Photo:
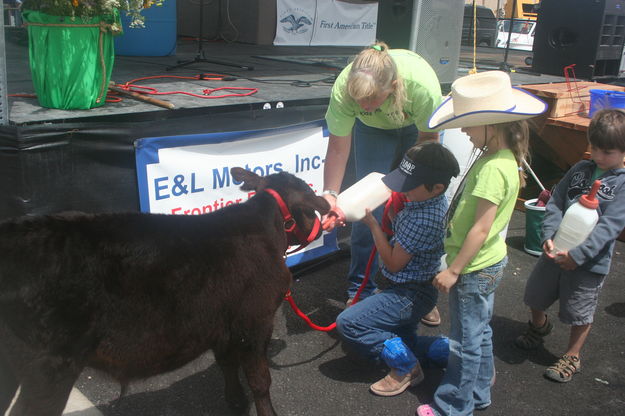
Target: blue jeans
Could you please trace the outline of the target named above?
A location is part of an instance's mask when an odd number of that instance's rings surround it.
[[[430,311],[436,304],[438,293],[434,287],[429,284],[409,284],[392,286],[363,300],[344,310],[336,319],[337,329],[343,340],[349,348],[366,357],[374,359],[380,358],[380,354],[384,348],[384,341],[396,337],[401,337],[404,343],[415,353],[417,342],[416,329],[421,318]]]
[[[440,415],[472,415],[475,408],[485,408],[491,404],[490,386],[494,371],[494,361],[492,347],[492,330],[489,323],[492,317],[494,300],[494,292],[503,276],[503,271],[507,262],[507,257],[498,263],[475,272],[460,275],[458,282],[450,291],[449,304],[451,328],[450,333],[450,353],[447,369],[441,382],[435,393],[431,407]]]
[[[372,172],[388,173],[396,160],[398,164],[405,152],[417,142],[418,132],[416,126],[412,125],[399,129],[387,130],[368,127],[357,119],[353,131],[354,138],[353,147],[356,176],[356,182]],[[360,286],[364,277],[366,267],[373,245],[373,240],[369,229],[363,222],[356,222],[352,224],[351,239],[351,259],[348,277],[349,283],[347,291],[348,298],[353,298]],[[370,295],[376,286],[371,277],[361,295],[361,300]],[[375,276],[378,267],[376,255],[371,268],[370,277]],[[383,212],[383,205],[372,213],[380,222]]]

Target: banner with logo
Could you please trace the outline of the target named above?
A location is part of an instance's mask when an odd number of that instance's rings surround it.
[[[230,205],[241,203],[252,197],[253,193],[241,191],[230,174],[231,167],[242,167],[263,176],[283,171],[294,174],[309,184],[315,193],[321,195],[323,183],[323,170],[329,134],[323,121],[318,121],[295,126],[275,129],[163,137],[143,138],[135,141],[140,208],[144,212],[178,215],[194,215],[209,214]],[[291,266],[337,250],[336,232],[326,233],[303,250],[287,258],[287,265]]]
[[[376,38],[378,2],[357,3],[335,0],[277,0],[277,24],[274,45],[335,46],[364,46],[374,43]]]

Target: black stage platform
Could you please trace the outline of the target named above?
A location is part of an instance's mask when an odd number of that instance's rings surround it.
[[[358,47],[329,47],[269,46],[219,42],[205,42],[204,51],[207,57],[254,68],[250,71],[228,66],[205,63],[198,63],[168,71],[167,68],[181,61],[192,59],[196,52],[196,42],[191,39],[179,40],[176,56],[163,57],[139,57],[117,56],[111,79],[117,83],[122,84],[141,77],[161,76],[197,76],[201,74],[213,73],[229,75],[229,81],[159,79],[144,81],[139,85],[154,87],[162,92],[175,91],[184,91],[201,95],[203,90],[224,87],[258,88],[258,92],[250,96],[212,99],[197,98],[184,95],[168,95],[157,97],[169,101],[177,108],[172,111],[186,113],[191,109],[204,109],[208,112],[216,107],[243,105],[249,108],[261,108],[266,103],[297,101],[315,99],[327,99],[334,75],[362,49]],[[90,121],[109,119],[128,115],[161,118],[165,109],[127,98],[120,103],[109,103],[105,106],[89,110],[75,110],[69,111],[41,108],[34,98],[10,97],[10,122],[15,125],[27,125],[51,122]],[[34,94],[28,64],[28,54],[26,33],[14,31],[6,37],[8,94]],[[504,49],[478,48],[477,65],[479,70],[497,69],[504,60]],[[514,82],[518,84],[552,82],[562,78],[553,76],[512,72]],[[517,67],[521,71],[527,70],[523,61],[530,52],[510,51],[508,63]],[[472,54],[469,48],[463,47],[458,74],[463,76],[472,64]]]

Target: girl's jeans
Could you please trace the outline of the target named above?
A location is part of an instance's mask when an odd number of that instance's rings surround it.
[[[449,362],[443,378],[435,393],[432,408],[441,415],[472,415],[475,408],[485,408],[491,404],[490,390],[492,378],[494,374],[494,362],[492,348],[492,330],[489,323],[493,314],[494,292],[500,281],[507,261],[507,257],[498,263],[478,271],[460,275],[457,284],[450,289],[449,304],[451,325]]]
[[[354,138],[353,147],[356,176],[356,182],[372,172],[387,173],[391,170],[393,163],[399,163],[405,152],[417,142],[418,130],[413,124],[399,129],[387,130],[370,127],[365,125],[357,119],[353,131]],[[347,291],[348,298],[353,298],[360,286],[364,277],[366,267],[373,245],[373,240],[369,228],[363,223],[359,221],[352,224],[351,239],[351,261],[348,275],[349,285]],[[375,288],[375,284],[371,278],[361,294],[361,300],[371,294]],[[383,212],[383,205],[372,213],[380,222]],[[374,276],[377,270],[377,255],[372,264],[370,276]]]
[[[438,291],[429,283],[418,284],[414,283],[392,286],[363,300],[344,310],[336,319],[337,329],[343,340],[351,349],[368,358],[378,359],[384,347],[384,341],[399,336],[410,349],[415,353],[417,340],[416,329],[421,318],[436,306]]]

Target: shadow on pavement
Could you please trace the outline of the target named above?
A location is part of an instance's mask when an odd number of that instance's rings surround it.
[[[214,382],[223,380],[221,372],[217,365],[212,365],[207,369],[194,374],[172,384],[168,387],[159,390],[135,393],[113,401],[106,405],[101,405],[97,408],[106,416],[137,415],[161,415],[174,416],[205,415],[208,409],[213,414],[228,416],[238,414],[231,411],[226,404],[224,394],[222,382]]]
[[[492,319],[491,326],[496,339],[493,344],[493,350],[495,357],[508,364],[515,365],[523,364],[524,362],[529,361],[540,366],[548,366],[554,363],[559,357],[545,349],[544,345],[539,346],[536,350],[524,350],[517,348],[514,344],[514,339],[523,333],[527,328],[527,322],[521,322],[504,317],[495,315]]]
[[[606,307],[605,310],[607,313],[615,317],[621,318],[625,318],[625,302],[621,303],[614,303]]]

